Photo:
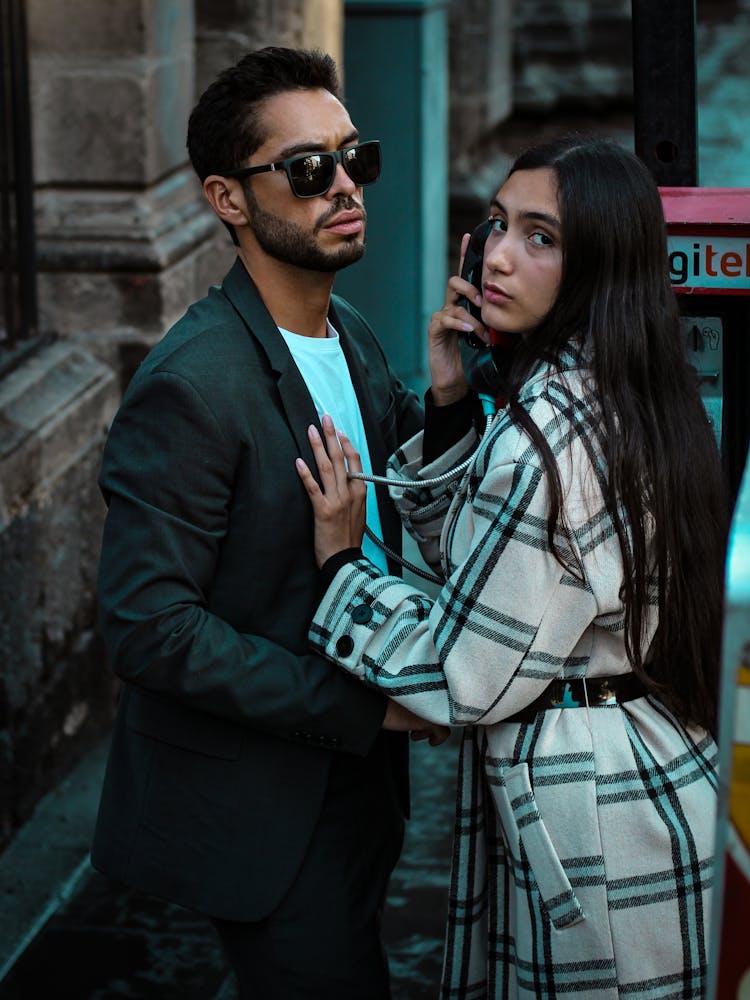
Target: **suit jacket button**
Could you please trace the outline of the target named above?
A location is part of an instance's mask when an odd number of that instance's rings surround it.
[[[336,643],[336,651],[339,656],[345,657],[351,654],[354,648],[354,642],[350,635],[341,635]]]
[[[365,624],[369,622],[373,616],[372,608],[365,604],[362,604],[355,607],[352,612],[352,620],[358,624]]]

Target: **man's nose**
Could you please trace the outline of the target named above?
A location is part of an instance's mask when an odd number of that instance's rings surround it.
[[[338,195],[345,195],[350,196],[358,187],[349,176],[341,163],[337,163],[333,182],[327,194],[327,198],[332,198]]]

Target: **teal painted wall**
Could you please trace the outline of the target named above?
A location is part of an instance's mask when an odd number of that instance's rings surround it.
[[[445,2],[380,2],[369,0],[349,0],[345,5],[344,85],[347,107],[363,139],[381,139],[383,150],[383,171],[378,182],[364,191],[369,223],[367,249],[363,260],[338,275],[335,289],[361,310],[373,326],[399,375],[420,391],[429,383],[426,371],[426,331],[430,315],[444,303],[448,201],[447,138],[448,104],[447,57],[447,14]]]

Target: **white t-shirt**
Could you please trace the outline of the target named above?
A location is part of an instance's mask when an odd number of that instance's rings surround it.
[[[360,410],[338,333],[327,320],[327,338],[321,338],[298,335],[284,329],[280,331],[307,386],[319,416],[330,415],[336,428],[344,432],[360,455],[363,471],[368,474],[372,472],[370,456]],[[371,531],[382,541],[382,529],[373,484],[367,483],[366,522]],[[362,545],[363,553],[384,573],[388,572],[385,554],[365,535]]]

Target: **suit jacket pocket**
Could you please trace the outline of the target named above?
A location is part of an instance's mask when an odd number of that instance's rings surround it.
[[[128,727],[133,731],[169,745],[207,756],[230,760],[239,758],[242,741],[242,729],[234,723],[196,711],[185,706],[144,693],[130,686],[127,691],[128,699],[126,718]]]
[[[585,919],[585,915],[566,875],[538,809],[530,782],[527,764],[521,763],[504,770],[503,776],[520,842],[549,917],[555,927],[561,930]]]

